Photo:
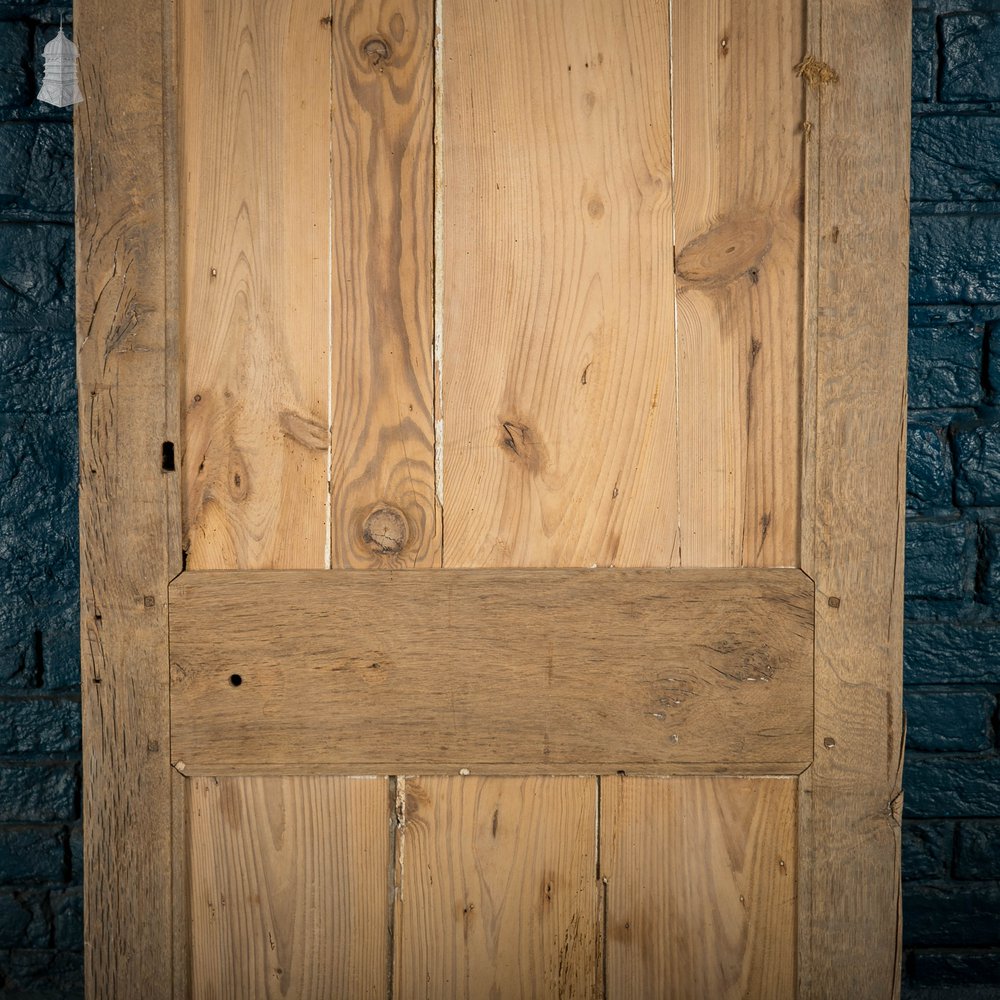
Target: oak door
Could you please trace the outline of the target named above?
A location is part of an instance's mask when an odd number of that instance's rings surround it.
[[[887,243],[864,244],[866,214],[904,195],[897,166],[853,216],[827,194],[840,164],[864,153],[837,142],[841,72],[810,52],[821,24],[802,0],[180,0],[165,11],[163,267],[171,343],[151,375],[106,373],[128,353],[142,353],[142,309],[110,303],[130,278],[97,213],[80,238],[92,248],[81,269],[81,371],[96,373],[83,425],[85,579],[135,594],[161,550],[163,587],[142,599],[151,649],[162,649],[168,841],[148,869],[167,867],[165,900],[145,903],[140,933],[169,938],[166,980],[155,957],[123,963],[112,947],[132,884],[88,898],[88,976],[92,995],[127,995],[127,984],[199,998],[839,997],[856,975],[859,996],[891,996],[895,988],[900,710],[898,697],[898,475],[903,353],[891,305],[898,303],[906,253],[898,215],[886,212]],[[167,398],[157,482],[122,521],[163,513],[146,551],[101,561],[86,483],[118,480],[90,456],[109,450],[124,469],[145,447],[114,421],[115,396]],[[123,828],[101,778],[115,752],[96,737],[116,709],[93,687],[88,845],[92,873]],[[836,300],[842,238],[865,260],[884,260],[888,335]],[[83,200],[113,202],[85,151],[118,141],[114,117],[83,136]],[[85,652],[103,641],[104,617],[85,602]],[[87,353],[94,318],[110,311],[103,361]],[[850,465],[840,453],[861,439],[872,451]],[[101,254],[109,279],[90,299]],[[818,159],[826,119],[832,164]],[[840,166],[857,189],[866,167]],[[842,971],[837,956],[853,953],[860,971]]]

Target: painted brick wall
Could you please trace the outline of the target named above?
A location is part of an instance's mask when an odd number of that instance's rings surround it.
[[[903,833],[905,992],[912,997],[1000,997],[1000,764],[997,699],[1000,688],[1000,0],[917,0],[914,11],[909,443],[905,671],[908,736]]]
[[[916,2],[914,13],[913,209],[907,567],[906,699],[909,721],[904,830],[906,993],[914,998],[1000,997],[1000,765],[997,700],[1000,689],[1000,0]],[[80,995],[81,943],[75,406],[73,382],[71,116],[34,102],[43,45],[64,9],[26,0],[0,0],[0,673],[0,991],[35,1000]]]
[[[0,0],[0,993],[40,998],[80,996],[82,934],[79,759],[80,743],[76,510],[76,402],[74,382],[72,138],[71,115],[33,101],[41,71],[41,49],[67,9]]]

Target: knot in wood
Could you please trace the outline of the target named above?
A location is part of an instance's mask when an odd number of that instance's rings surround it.
[[[387,506],[380,506],[371,511],[364,521],[362,532],[364,543],[374,553],[380,555],[396,555],[405,548],[409,537],[409,529],[405,515],[395,507]]]
[[[391,49],[387,41],[382,36],[373,36],[362,43],[361,49],[371,68],[378,72],[382,72],[383,65],[390,60]]]

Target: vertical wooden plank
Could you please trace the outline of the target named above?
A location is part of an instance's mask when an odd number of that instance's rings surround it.
[[[387,989],[387,875],[389,864],[387,779],[337,779],[322,777],[190,778],[190,829],[193,997],[238,1000],[295,997],[304,1000],[326,1000],[331,997],[385,998]]]
[[[684,566],[797,565],[799,531],[800,384],[802,323],[803,86],[793,73],[804,45],[804,0],[710,0],[676,0],[672,7],[673,126],[675,169],[678,415],[681,551]]]
[[[80,399],[80,536],[85,885],[85,972],[88,996],[171,996],[171,771],[169,765],[167,588],[172,562],[169,511],[177,508],[175,476],[162,471],[162,446],[177,421],[174,403],[166,397],[167,365],[174,352],[165,293],[170,265],[165,252],[166,218],[173,210],[164,168],[164,4],[125,9],[104,0],[83,0],[76,9],[75,32],[82,54],[80,70],[86,102],[76,112],[78,382]]]
[[[433,70],[434,8],[428,0],[358,0],[334,5],[333,34],[332,232],[333,318],[331,354],[332,372],[331,553],[334,567],[429,566],[440,564],[441,537],[435,491],[433,371]]]
[[[394,989],[395,1000],[497,997],[547,998],[557,996],[592,998],[598,997],[598,900],[596,874],[596,799],[593,779],[569,777],[539,778],[399,778],[401,836],[397,856],[399,891],[395,932],[396,962]]]
[[[607,880],[606,927],[607,994],[619,1000],[661,997],[673,1000],[740,1000],[745,997],[779,1000],[795,995],[796,780],[788,778],[691,777],[654,779],[613,777],[603,779],[601,805],[601,874]]]
[[[185,435],[183,458],[188,568],[321,568],[328,563],[329,364],[330,278],[329,220],[330,74],[329,0],[242,0],[221,4],[181,0],[181,237],[183,261],[182,331],[185,366]]]
[[[669,125],[669,26],[666,0],[633,0],[619,5],[597,0],[507,0],[487,5],[474,0],[453,0],[443,5],[443,359],[445,562],[448,566],[670,565],[677,562],[671,191]]]
[[[811,944],[802,989],[803,997],[899,996],[899,867],[903,726],[901,706],[906,389],[910,47],[910,5],[901,0],[821,0],[810,47],[813,57],[837,79],[819,82],[817,181],[818,197],[816,274],[815,426],[808,428],[815,460],[809,482],[812,517],[802,528],[812,539],[804,569],[816,580],[816,741],[811,775],[810,822],[803,832],[804,870],[810,879]]]

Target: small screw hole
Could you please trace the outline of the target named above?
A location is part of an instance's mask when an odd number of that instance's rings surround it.
[[[238,687],[243,683],[243,679],[240,674],[234,673],[229,677],[230,684],[234,687]]]

